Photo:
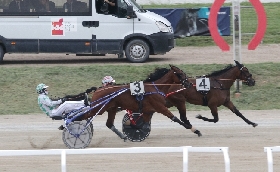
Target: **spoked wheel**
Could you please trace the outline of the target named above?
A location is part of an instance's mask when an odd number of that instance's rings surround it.
[[[70,149],[79,149],[86,148],[90,143],[94,132],[92,123],[86,128],[85,129],[86,123],[86,121],[74,121],[67,126],[68,130],[65,128],[64,128],[62,136],[62,139],[65,145]]]
[[[133,114],[134,121],[136,121],[136,125],[131,124],[128,113],[126,113],[123,118],[122,123],[122,130],[125,135],[127,135],[128,139],[133,142],[140,142],[144,140],[149,136],[151,129],[151,122],[150,120],[148,124],[144,124],[143,118],[138,116],[140,115],[138,114]]]

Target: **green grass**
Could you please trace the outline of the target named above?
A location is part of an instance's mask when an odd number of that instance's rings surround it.
[[[280,24],[278,16],[280,16],[280,12],[279,7],[280,7],[280,3],[263,3],[266,12],[267,20],[267,27],[265,36],[262,43],[267,44],[271,44],[280,43]],[[241,31],[242,35],[241,37],[242,43],[247,45],[254,35],[254,34],[257,28],[257,16],[254,8],[241,8]],[[211,46],[216,45],[213,40],[211,36],[193,36],[184,38],[176,39],[176,46]],[[195,4],[189,3],[191,4],[185,4],[163,5],[157,5],[155,4],[142,6],[146,9],[153,8],[194,8],[207,7],[211,7],[212,4]],[[226,42],[231,45],[233,41],[232,40],[232,36],[223,36]],[[248,6],[253,6],[248,2],[241,3],[241,7]],[[226,2],[223,6],[231,7],[233,5]],[[231,32],[233,31],[232,26],[232,21],[231,22]]]
[[[145,65],[141,66],[121,65],[117,66],[113,65],[104,65],[102,66],[94,65],[79,67],[67,67],[63,66],[51,67],[1,67],[0,74],[0,90],[1,94],[0,107],[0,114],[18,114],[41,113],[37,104],[37,95],[35,88],[39,83],[43,82],[50,86],[49,91],[52,96],[62,97],[67,94],[77,94],[93,86],[100,86],[102,77],[106,75],[112,75],[118,83],[126,83],[131,81],[142,80],[157,67],[169,67],[166,65]],[[274,109],[279,109],[280,85],[280,72],[279,63],[264,63],[260,64],[246,64],[256,80],[256,86],[252,87],[244,86],[240,87],[241,97],[237,99],[233,95],[236,89],[232,86],[232,100],[239,109],[257,110]],[[185,71],[188,76],[197,76],[210,73],[213,71],[222,69],[226,65],[218,64],[204,65],[189,64],[185,65],[177,65]],[[208,110],[207,107],[188,105],[187,110]]]

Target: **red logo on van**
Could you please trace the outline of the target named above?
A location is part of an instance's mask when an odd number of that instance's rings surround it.
[[[53,21],[52,24],[52,35],[64,35],[63,20],[63,18],[62,18],[57,21]]]

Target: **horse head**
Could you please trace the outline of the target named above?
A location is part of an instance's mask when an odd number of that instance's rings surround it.
[[[187,76],[182,70],[175,66],[171,65],[170,64],[171,69],[177,77],[181,83],[185,88],[190,88],[192,85],[191,81],[190,83]]]
[[[249,71],[248,68],[247,68],[243,65],[239,63],[239,62],[235,60],[236,65],[239,69],[241,71],[240,76],[240,78],[238,79],[244,80],[244,83],[249,86],[253,86],[255,85],[255,81],[252,77],[252,75]]]

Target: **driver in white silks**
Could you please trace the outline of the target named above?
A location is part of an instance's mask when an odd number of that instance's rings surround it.
[[[37,94],[38,93],[39,94],[38,99],[38,104],[40,108],[45,114],[51,118],[63,118],[63,116],[67,113],[68,113],[75,109],[79,109],[83,107],[83,111],[87,110],[90,108],[90,104],[88,101],[88,96],[86,92],[85,95],[85,99],[80,101],[64,101],[67,99],[63,98],[56,101],[52,101],[47,95],[48,95],[48,89],[47,91],[48,86],[42,83],[36,87]]]

